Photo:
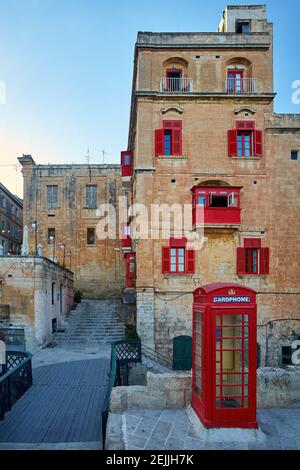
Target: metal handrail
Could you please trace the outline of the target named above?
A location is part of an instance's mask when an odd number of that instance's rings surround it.
[[[164,355],[148,347],[149,346],[142,345],[142,353],[147,357],[152,360],[153,360],[162,365],[170,369],[174,368],[173,367],[173,362],[171,358],[172,357],[166,356]]]
[[[6,412],[11,410],[12,407],[16,402],[32,385],[32,366],[31,361],[32,355],[29,353],[10,351],[6,353],[6,362],[5,373],[0,376],[0,420],[3,420]]]
[[[193,82],[192,78],[185,77],[177,78],[173,78],[163,77],[165,78],[161,78],[160,85],[160,92],[163,93],[188,93],[193,92]]]
[[[256,80],[255,78],[227,78],[225,84],[225,88],[227,93],[236,94],[240,94],[247,93],[245,94],[253,93],[257,93]]]

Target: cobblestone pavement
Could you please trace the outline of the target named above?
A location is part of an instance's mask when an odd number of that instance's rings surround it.
[[[190,423],[186,410],[143,411],[128,411],[124,413],[124,419],[126,426],[125,444],[127,450],[140,450],[144,449],[151,450],[300,450],[300,402],[296,407],[288,409],[281,409],[261,410],[257,413],[261,429],[266,436],[266,440],[255,443],[219,442],[206,442],[200,439],[198,433]]]

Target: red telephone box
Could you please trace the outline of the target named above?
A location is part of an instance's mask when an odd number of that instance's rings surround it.
[[[256,294],[253,290],[237,284],[215,283],[196,289],[194,293],[193,318],[192,385],[192,406],[204,426],[208,428],[258,428],[256,414]]]
[[[129,253],[125,255],[126,259],[126,286],[127,288],[131,288],[135,287],[136,283],[136,254],[134,253]]]

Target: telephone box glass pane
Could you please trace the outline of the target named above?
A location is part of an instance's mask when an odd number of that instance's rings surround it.
[[[200,312],[196,312],[194,319],[194,360],[195,364],[194,373],[195,380],[194,387],[195,392],[202,400],[202,362],[203,354],[202,350],[203,344],[203,316]]]
[[[249,372],[248,367],[248,315],[236,315],[218,314],[216,317],[216,404],[217,408],[248,408],[248,376]]]

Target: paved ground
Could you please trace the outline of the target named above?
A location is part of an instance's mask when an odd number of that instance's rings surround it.
[[[266,436],[266,440],[255,443],[219,442],[205,442],[199,437],[199,433],[191,424],[187,414],[184,410],[175,411],[171,410],[157,411],[129,411],[123,414],[123,420],[126,429],[125,444],[127,450],[140,450],[144,449],[153,450],[246,450],[300,450],[300,402],[297,407],[289,409],[285,409],[263,410],[258,413],[261,429]]]
[[[102,432],[101,411],[106,389],[109,368],[110,348],[110,341],[123,338],[124,326],[119,316],[122,311],[122,305],[116,300],[101,300],[99,301],[84,301],[76,311],[72,313],[64,332],[60,332],[54,340],[54,346],[40,351],[33,356],[33,387],[18,401],[0,424],[0,449],[100,449],[102,445]]]

